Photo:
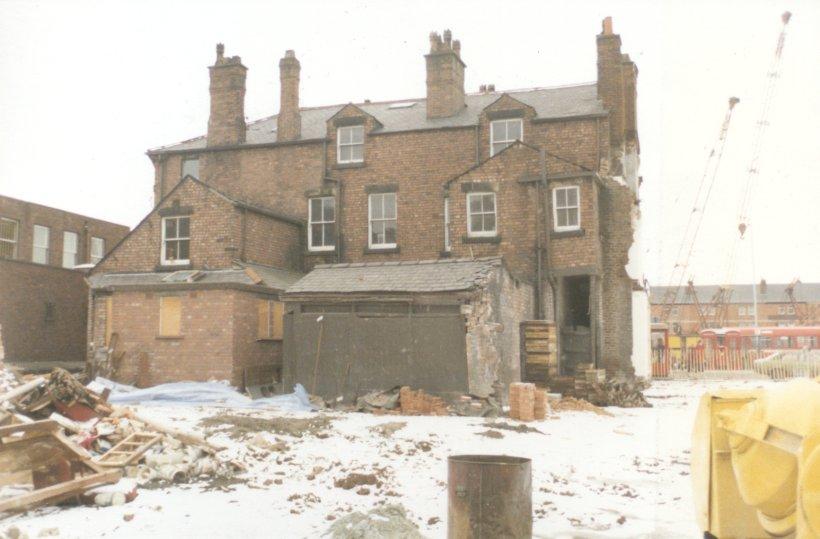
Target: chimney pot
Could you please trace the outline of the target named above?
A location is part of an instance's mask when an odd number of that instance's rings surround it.
[[[444,31],[444,42],[438,33],[434,32],[430,34],[431,51],[426,57],[427,114],[428,118],[437,118],[450,117],[459,113],[465,107],[464,74],[465,65],[460,57],[461,42],[452,40],[452,33],[449,29]]]
[[[602,20],[602,35],[613,35],[613,30],[612,17],[608,16]]]
[[[294,50],[286,50],[284,57],[279,61],[280,73],[280,109],[277,118],[277,141],[283,141],[298,140],[301,136],[301,117],[299,107],[299,87],[301,67]]]
[[[218,146],[245,143],[246,131],[246,124],[244,110],[245,84],[247,69],[243,66],[239,57],[235,56],[230,59],[224,58],[224,44],[219,43],[216,48],[217,56],[215,64],[209,68],[210,74],[210,113],[208,125],[207,146]]]

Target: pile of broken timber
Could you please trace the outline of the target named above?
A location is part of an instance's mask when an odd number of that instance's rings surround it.
[[[88,491],[105,484],[117,483],[123,475],[136,478],[139,484],[155,480],[175,481],[205,475],[229,475],[233,469],[244,469],[239,462],[223,463],[213,456],[224,448],[210,443],[200,436],[161,424],[130,409],[114,406],[107,402],[108,390],[94,391],[84,386],[72,375],[61,369],[55,369],[48,378],[38,377],[28,380],[0,396],[0,513],[27,510],[41,505],[57,503],[71,499],[90,501],[99,505],[109,505],[116,502],[88,495]],[[137,495],[132,485],[127,493],[119,494],[120,502],[129,501]]]
[[[637,378],[608,379],[604,369],[595,369],[593,365],[588,363],[576,365],[576,373],[574,377],[558,377],[550,381],[549,385],[550,389],[563,395],[585,400],[597,406],[638,407],[651,407],[642,392],[648,387],[648,382]]]
[[[92,459],[87,451],[63,435],[61,427],[56,421],[46,420],[27,423],[21,423],[0,427],[0,487],[30,482],[33,487],[32,491],[7,499],[0,499],[0,513],[20,511],[40,505],[57,503],[73,497],[77,497],[93,487],[119,482],[122,474],[120,469],[109,469]]]
[[[511,383],[509,389],[509,402],[510,406],[509,415],[510,418],[522,421],[529,421],[545,419],[548,409],[547,393],[545,390],[538,388],[532,383]]]

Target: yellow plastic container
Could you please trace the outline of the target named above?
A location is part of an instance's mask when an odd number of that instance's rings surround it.
[[[772,390],[720,391],[702,396],[693,432],[692,473],[698,522],[703,530],[718,538],[747,537],[780,537],[795,536],[800,539],[820,537],[820,382],[804,379],[790,382]]]

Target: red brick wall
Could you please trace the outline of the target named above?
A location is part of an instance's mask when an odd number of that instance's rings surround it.
[[[271,218],[248,210],[245,214],[245,229],[244,252],[242,256],[245,261],[286,269],[300,270],[302,266],[301,262],[304,248],[302,244],[303,237],[302,227],[282,221]]]
[[[16,361],[82,361],[85,356],[87,286],[82,272],[44,266],[28,262],[0,260],[0,329],[6,359]],[[46,320],[46,303],[53,304],[53,320]]]
[[[113,293],[112,333],[118,333],[118,350],[125,352],[117,377],[118,381],[131,384],[152,385],[166,382],[188,380],[233,379],[233,303],[236,292],[231,290],[210,290],[167,293],[181,296],[181,338],[159,338],[160,294],[155,292],[119,291]],[[92,343],[95,348],[103,346],[105,322],[104,296],[98,296],[95,301]],[[140,374],[142,354],[142,368],[147,367],[147,372]]]
[[[282,340],[258,340],[258,302],[262,299],[276,299],[276,296],[237,292],[234,299],[234,379],[243,380],[249,385],[269,383],[273,380],[281,380],[282,355]]]
[[[105,239],[105,247],[108,251],[128,233],[128,227],[53,208],[19,200],[0,195],[0,217],[10,218],[18,221],[18,240],[16,260],[32,261],[33,225],[40,225],[50,227],[49,265],[62,267],[63,231],[78,233],[78,264],[90,262],[90,248],[91,236]]]
[[[213,193],[199,183],[189,182],[180,187],[159,209],[170,208],[176,203],[181,207],[188,207],[192,209],[190,224],[191,243],[190,247],[191,265],[196,268],[208,267],[213,268],[229,267],[231,261],[239,257],[239,239],[235,234],[239,213],[232,203]],[[115,272],[143,272],[154,271],[160,265],[162,233],[161,228],[161,217],[156,208],[120,246],[120,247],[94,269],[94,273]]]
[[[270,382],[270,375],[281,363],[281,341],[257,341],[257,300],[264,295],[236,290],[207,290],[167,292],[119,291],[110,294],[98,294],[94,297],[91,315],[93,329],[90,335],[91,350],[104,346],[106,309],[105,297],[113,298],[112,332],[118,335],[117,350],[125,353],[117,377],[118,381],[131,384],[150,385],[173,381],[191,380],[196,381],[227,380],[239,388],[246,380],[250,383]],[[159,337],[160,298],[164,295],[181,296],[181,337]]]

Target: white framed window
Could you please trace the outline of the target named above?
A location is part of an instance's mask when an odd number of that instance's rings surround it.
[[[92,264],[96,264],[104,257],[105,253],[105,239],[97,237],[92,237],[90,245],[90,261]]]
[[[496,154],[517,140],[523,140],[523,121],[519,118],[514,119],[508,119],[492,121],[490,127],[491,156]]]
[[[381,248],[394,248],[397,244],[397,220],[396,193],[369,194],[369,231],[368,235],[369,239],[368,244],[370,248],[378,249]]]
[[[164,265],[182,265],[190,263],[190,218],[186,216],[184,217],[166,217],[162,219],[162,232],[161,263]]]
[[[364,125],[339,127],[337,130],[337,163],[358,163],[363,162],[364,132]]]
[[[553,190],[553,201],[554,229],[557,231],[563,231],[576,230],[580,229],[580,190],[578,186],[569,186],[567,187],[558,187]]]
[[[451,242],[450,231],[450,224],[449,201],[449,196],[444,199],[444,248],[445,252],[450,252],[452,248]]]
[[[468,217],[467,221],[468,227],[468,237],[491,237],[496,235],[497,231],[496,197],[495,193],[480,192],[478,193],[467,193],[467,200]]]
[[[739,307],[738,308],[738,312],[739,316],[746,316],[746,308],[745,306],[741,306]]]
[[[49,260],[50,227],[39,225],[33,225],[33,238],[32,261],[36,263],[44,264],[48,264]]]
[[[335,197],[318,197],[309,199],[309,221],[308,244],[309,250],[314,251],[326,251],[335,249]]]
[[[77,265],[78,245],[78,236],[76,232],[64,231],[63,236],[62,265],[65,268],[73,268]]]
[[[794,315],[795,313],[795,309],[793,305],[788,305],[787,308],[786,313],[790,315]]]
[[[0,258],[13,259],[17,258],[17,249],[19,233],[19,224],[16,220],[4,217],[0,217]]]
[[[779,315],[783,315],[787,313],[786,312],[785,306],[781,305],[779,306],[778,307],[778,313]]]
[[[182,162],[181,171],[181,177],[184,178],[189,175],[197,179],[199,178],[199,157],[190,157],[188,158],[183,158]]]

